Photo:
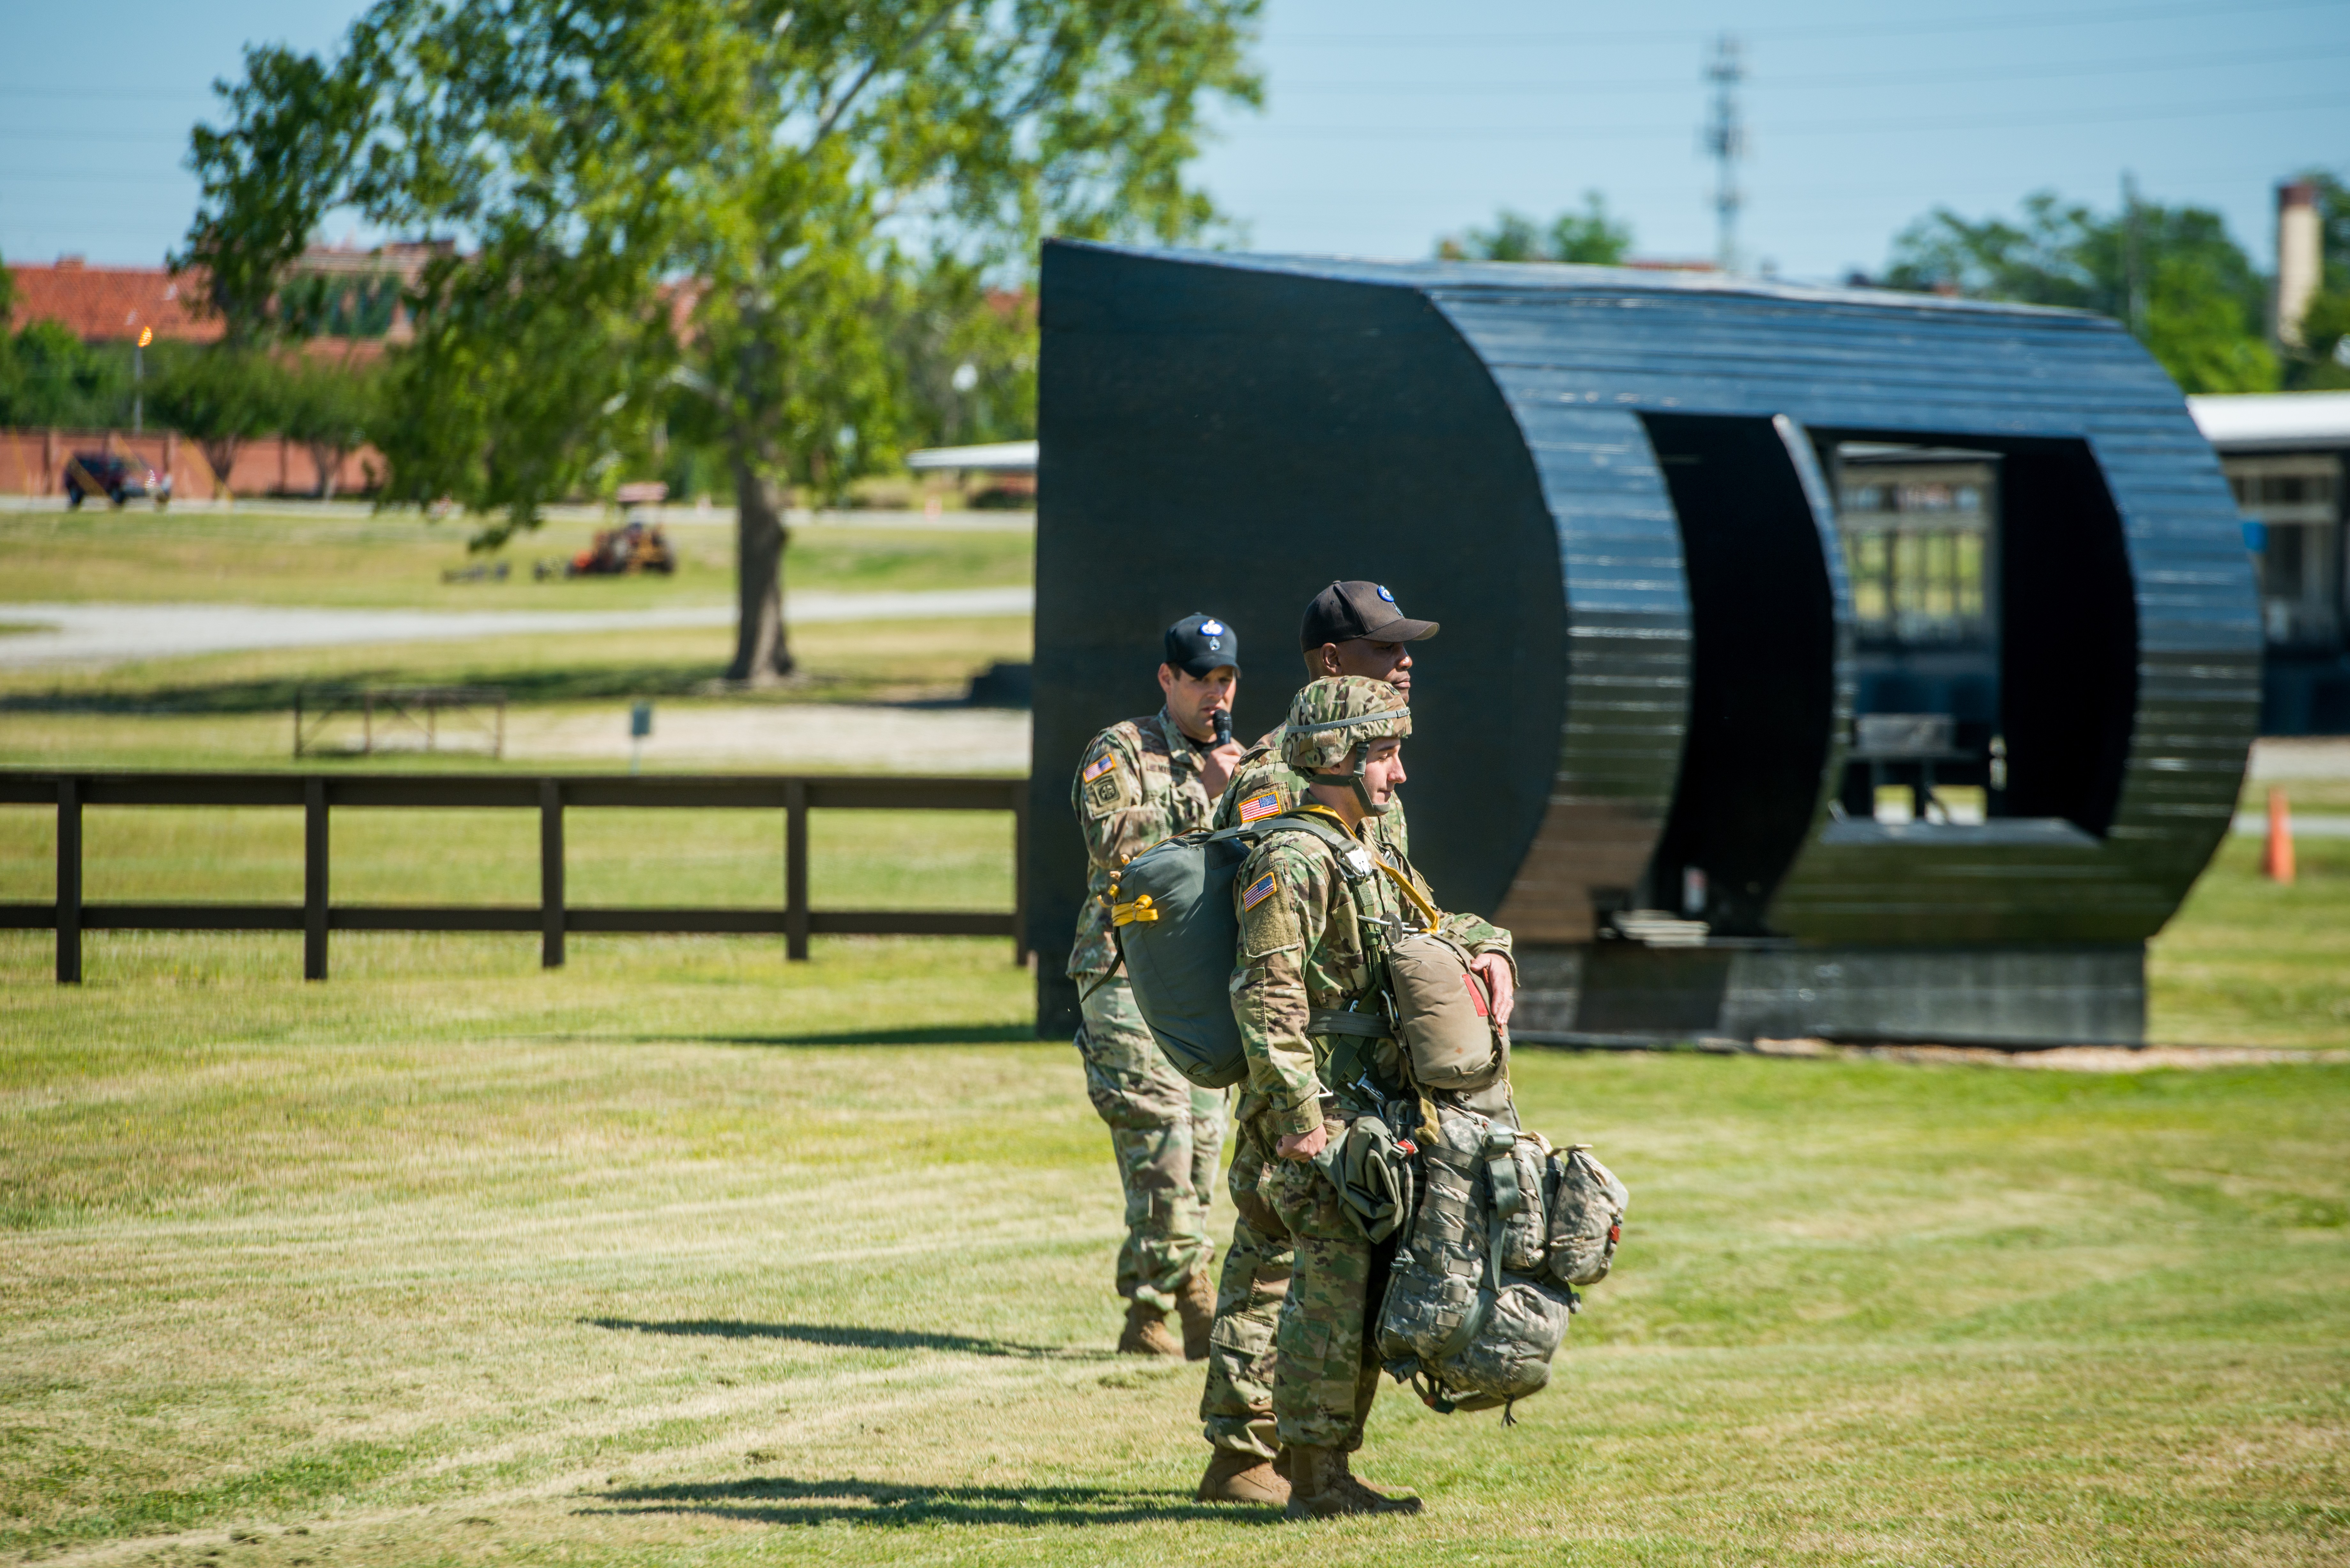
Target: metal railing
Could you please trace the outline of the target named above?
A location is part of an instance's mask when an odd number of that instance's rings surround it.
[[[57,983],[78,983],[82,978],[82,933],[90,930],[301,930],[306,980],[325,980],[331,930],[538,931],[545,967],[563,965],[567,932],[782,934],[789,959],[806,960],[811,934],[986,936],[1012,939],[1014,963],[1025,963],[1027,780],[1013,778],[884,776],[660,775],[467,776],[380,774],[258,774],[0,770],[0,804],[54,805],[57,815],[55,901],[0,903],[0,929],[56,929]],[[299,806],[305,819],[305,893],[300,904],[88,902],[82,893],[84,806]],[[782,810],[784,905],[770,907],[578,907],[565,901],[564,813],[571,808]],[[813,910],[807,893],[807,818],[816,809],[1006,811],[1015,817],[1014,911]],[[539,813],[541,896],[536,905],[338,905],[329,898],[329,813],[337,808],[534,808]]]

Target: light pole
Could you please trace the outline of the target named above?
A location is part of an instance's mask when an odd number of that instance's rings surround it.
[[[140,328],[134,348],[134,436],[143,434],[143,350],[153,338],[152,327]]]

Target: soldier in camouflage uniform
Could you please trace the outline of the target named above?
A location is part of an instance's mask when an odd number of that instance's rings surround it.
[[[1245,1092],[1235,1118],[1233,1161],[1227,1179],[1238,1213],[1222,1265],[1201,1412],[1206,1438],[1214,1451],[1197,1494],[1201,1501],[1286,1502],[1288,1481],[1276,1471],[1273,1386],[1274,1327],[1293,1267],[1289,1234],[1260,1193],[1277,1164],[1272,1147],[1253,1137]],[[1389,590],[1367,580],[1335,581],[1308,603],[1299,639],[1309,679],[1352,675],[1377,680],[1409,696],[1413,661],[1409,647],[1437,634],[1439,623],[1406,618]],[[1244,754],[1216,809],[1211,826],[1221,828],[1283,815],[1309,800],[1309,780],[1291,767],[1282,754],[1283,728],[1275,727]],[[1398,797],[1367,821],[1375,846],[1390,864],[1409,867],[1409,843],[1403,802]]]
[[[1223,1133],[1222,1095],[1196,1087],[1167,1061],[1140,1016],[1118,957],[1105,890],[1112,872],[1152,843],[1202,826],[1240,752],[1225,735],[1238,674],[1236,637],[1223,622],[1195,614],[1168,629],[1159,679],[1167,701],[1159,714],[1113,724],[1088,745],[1073,787],[1073,805],[1091,863],[1087,890],[1067,971],[1079,989],[1081,1023],[1076,1042],[1083,1056],[1089,1096],[1109,1129],[1125,1193],[1127,1234],[1118,1255],[1116,1287],[1129,1303],[1118,1347],[1124,1353],[1204,1357],[1213,1314],[1207,1217]],[[1184,1331],[1180,1344],[1166,1325],[1169,1312],[1179,1313]]]
[[[1388,1100],[1419,1098],[1399,1041],[1363,1026],[1364,1014],[1384,1020],[1374,922],[1388,933],[1427,925],[1435,900],[1417,871],[1385,856],[1371,828],[1404,779],[1400,746],[1411,725],[1403,693],[1367,677],[1318,680],[1298,693],[1284,728],[1284,760],[1309,781],[1301,811],[1342,828],[1360,847],[1340,855],[1311,831],[1274,826],[1233,880],[1240,936],[1232,995],[1251,1070],[1243,1106],[1247,1137],[1276,1157],[1256,1178],[1253,1211],[1269,1210],[1294,1247],[1294,1270],[1279,1310],[1272,1401],[1277,1443],[1287,1452],[1291,1517],[1418,1511],[1417,1500],[1384,1498],[1351,1477],[1349,1455],[1359,1447],[1380,1372],[1369,1329],[1383,1259],[1345,1211],[1328,1176],[1311,1161],[1359,1114],[1382,1114]],[[1436,925],[1470,950],[1505,1020],[1514,987],[1508,933],[1471,916],[1439,915]]]

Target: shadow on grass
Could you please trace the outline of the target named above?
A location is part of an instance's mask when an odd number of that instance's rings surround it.
[[[726,1482],[625,1489],[607,1493],[607,1507],[591,1511],[623,1514],[696,1513],[750,1523],[815,1526],[834,1522],[890,1528],[942,1525],[1087,1526],[1168,1521],[1211,1521],[1263,1525],[1282,1522],[1279,1511],[1200,1504],[1185,1493],[1075,1486],[925,1486],[857,1480],[806,1480],[779,1477]]]
[[[241,714],[286,712],[291,711],[298,690],[312,707],[329,697],[371,686],[475,684],[503,687],[510,703],[525,704],[629,697],[681,697],[703,693],[716,682],[723,666],[697,662],[523,670],[504,667],[424,678],[395,666],[349,673],[329,680],[276,678],[134,687],[135,671],[86,689],[65,685],[47,692],[21,691],[0,696],[0,712]]]
[[[943,689],[964,684],[967,674],[895,678],[806,670],[772,687],[750,688],[725,682],[721,663],[697,660],[518,668],[497,662],[473,669],[437,669],[427,675],[400,665],[343,672],[330,680],[280,678],[140,685],[136,666],[78,684],[61,680],[52,690],[0,693],[0,713],[234,715],[289,712],[299,690],[314,709],[329,696],[375,686],[465,685],[497,687],[514,706],[627,699],[714,697],[754,704],[783,705],[842,701],[899,707],[958,710],[971,706],[962,695],[905,698],[906,689]],[[27,672],[13,672],[15,680],[24,681]]]
[[[599,1317],[577,1320],[583,1324],[615,1331],[683,1336],[735,1339],[778,1339],[839,1348],[886,1350],[924,1350],[1000,1357],[1074,1361],[1108,1361],[1118,1359],[1112,1351],[1041,1345],[968,1335],[832,1324],[746,1322],[735,1320],[686,1320],[660,1322]]]
[[[640,1034],[625,1037],[638,1044],[690,1042],[698,1044],[789,1047],[987,1044],[1035,1043],[1038,1038],[1032,1023],[961,1024],[907,1027],[895,1029],[773,1033]]]

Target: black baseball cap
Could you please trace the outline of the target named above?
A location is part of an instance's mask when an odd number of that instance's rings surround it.
[[[1315,597],[1306,608],[1301,630],[1301,649],[1309,652],[1328,644],[1361,639],[1383,642],[1408,642],[1435,636],[1440,623],[1404,618],[1391,592],[1382,585],[1362,580],[1336,580]]]
[[[1229,667],[1239,672],[1237,637],[1226,622],[1207,615],[1194,614],[1176,622],[1164,635],[1165,663],[1196,678],[1205,678],[1216,669]]]

